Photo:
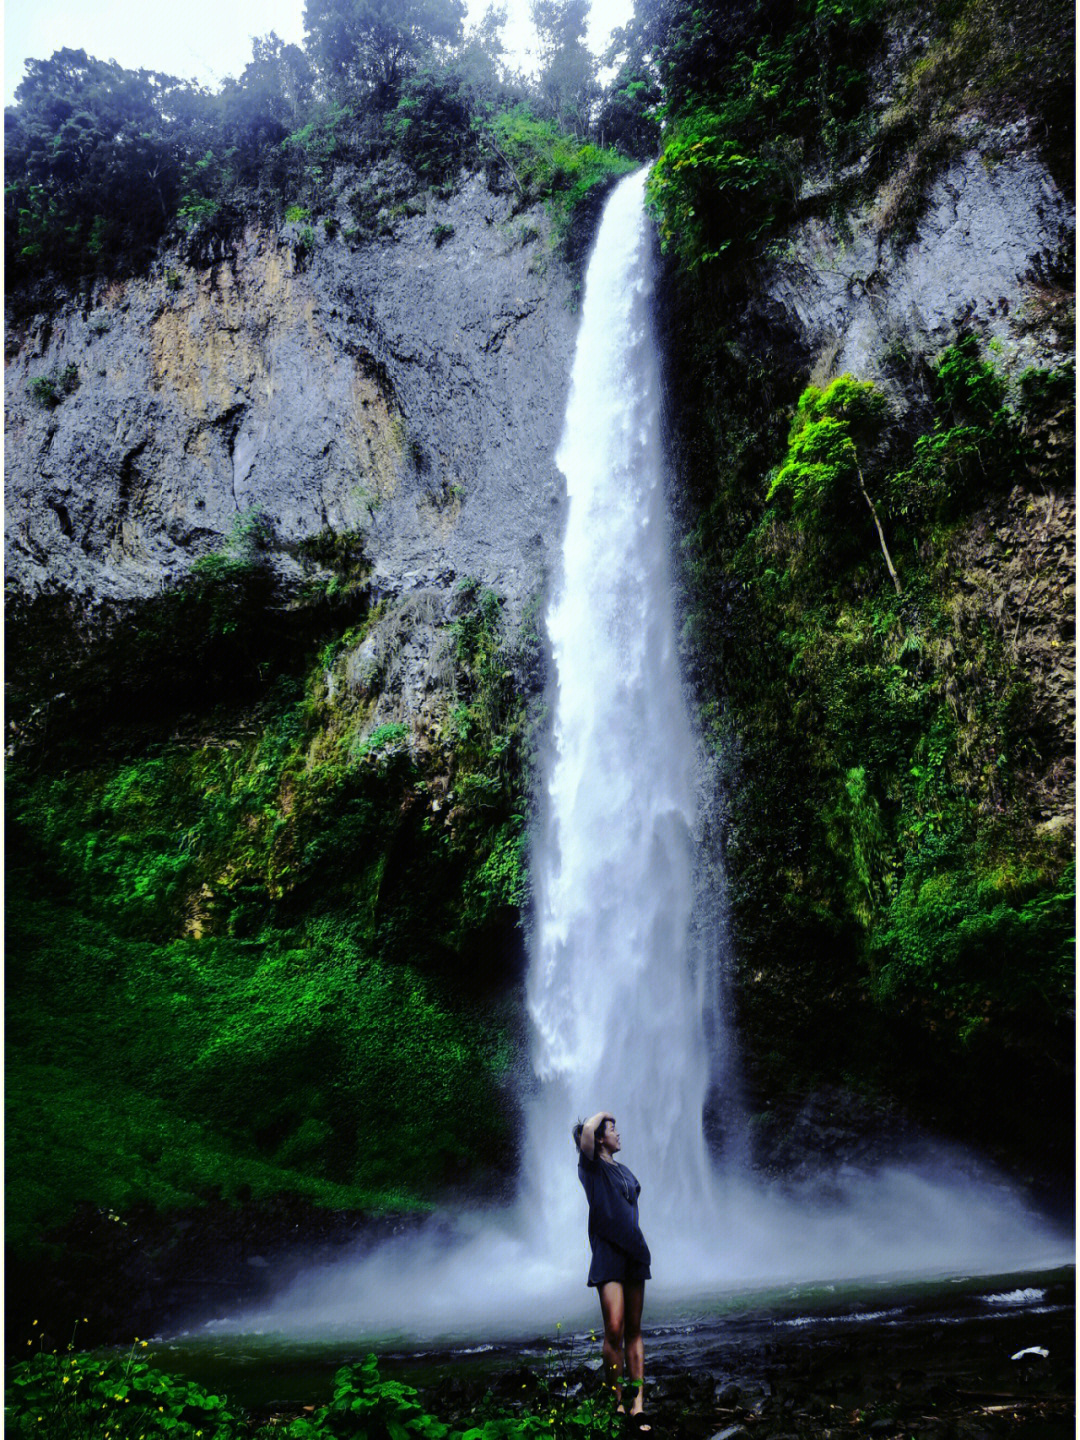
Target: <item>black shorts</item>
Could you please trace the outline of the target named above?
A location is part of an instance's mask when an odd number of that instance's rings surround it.
[[[610,1242],[597,1238],[592,1244],[592,1258],[587,1283],[588,1287],[596,1287],[612,1281],[623,1283],[641,1283],[652,1277],[649,1266],[635,1259]]]

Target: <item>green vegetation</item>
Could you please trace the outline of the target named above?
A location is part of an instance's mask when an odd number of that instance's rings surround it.
[[[216,93],[155,72],[133,72],[70,49],[30,63],[5,124],[5,224],[10,296],[16,305],[51,304],[42,286],[59,281],[68,288],[97,276],[143,271],[163,240],[181,240],[184,257],[199,265],[254,211],[303,227],[290,242],[301,265],[313,254],[316,221],[331,240],[337,232],[335,176],[343,167],[359,179],[357,225],[347,228],[353,240],[392,232],[385,218],[424,212],[427,192],[446,193],[463,169],[487,167],[492,182],[516,190],[522,200],[550,199],[563,241],[575,210],[596,185],[627,168],[626,157],[596,142],[597,63],[582,43],[587,9],[581,0],[537,7],[544,54],[535,82],[512,74],[502,62],[501,14],[493,8],[466,34],[461,0],[416,0],[390,7],[380,0],[310,0],[306,7],[307,49],[285,44],[274,34],[253,40],[252,61]],[[601,121],[601,131],[642,155],[642,116],[659,98],[654,89],[624,79],[617,106]]]
[[[60,404],[65,397],[73,392],[79,386],[79,374],[77,365],[73,363],[66,366],[62,372],[48,376],[40,376],[30,379],[27,388],[35,400],[44,408],[52,408]]]
[[[878,510],[866,487],[859,450],[879,428],[886,398],[874,385],[841,374],[824,391],[810,385],[800,398],[788,444],[788,456],[769,487],[767,499],[771,501],[782,495],[790,497],[791,508],[803,533],[823,540],[831,529],[836,539],[836,517],[850,511],[853,488],[859,490],[871,514],[890,579],[899,595],[901,587],[886,541]],[[819,550],[827,556],[830,548],[827,541]]]
[[[929,380],[933,406],[925,430],[903,430],[877,387],[846,375],[802,391],[785,446],[773,412],[755,412],[749,391],[742,410],[719,417],[710,437],[719,483],[706,493],[685,551],[692,594],[688,634],[714,665],[704,689],[706,723],[722,765],[737,768],[727,853],[743,980],[742,1009],[764,1085],[857,1075],[987,1143],[1012,1144],[1036,1165],[1061,1138],[1029,1119],[1038,1095],[1065,1095],[1069,1072],[1064,1021],[1071,991],[1074,875],[1069,829],[1039,828],[1031,797],[1064,741],[1043,723],[1046,703],[1016,651],[1016,621],[1002,609],[1023,602],[1021,593],[989,606],[967,574],[970,516],[1032,483],[1060,484],[1063,474],[1038,440],[1041,425],[1070,406],[1071,369],[1024,376],[1011,391],[969,335],[942,352]],[[780,1024],[788,1031],[782,1060],[765,1038]]]
[[[727,786],[724,843],[738,953],[738,1003],[753,1091],[765,1097],[826,1082],[869,1087],[908,1103],[919,1116],[1032,1165],[1069,1170],[1068,1140],[1048,1116],[1072,1104],[1068,1006],[1073,875],[1065,711],[1056,698],[1055,647],[1068,643],[1068,615],[1025,638],[1024,610],[1045,558],[1034,522],[1072,482],[1073,367],[1004,379],[971,336],[960,336],[929,369],[896,351],[886,389],[849,375],[807,386],[806,361],[756,309],[756,266],[792,222],[827,213],[842,236],[853,207],[868,202],[882,243],[907,242],[930,182],[961,142],[958,124],[974,112],[1031,120],[1047,164],[1071,186],[1071,39],[1075,17],[1054,0],[974,0],[889,12],[871,0],[644,3],[612,49],[627,74],[658,81],[666,120],[648,194],[671,265],[666,324],[685,501],[686,644],[696,663],[703,723]],[[1040,314],[1068,347],[1072,317],[1070,255],[1046,263]],[[1011,544],[996,551],[987,532],[1008,522]],[[1011,563],[1015,545],[1031,572]]]
[[[601,1385],[590,1396],[573,1396],[556,1370],[533,1386],[527,1401],[511,1407],[488,1398],[470,1424],[455,1429],[426,1411],[414,1387],[380,1376],[375,1355],[336,1371],[331,1401],[306,1415],[261,1425],[229,1408],[225,1398],[205,1392],[199,1385],[154,1368],[142,1355],[148,1342],[135,1342],[126,1358],[75,1352],[70,1344],[65,1355],[40,1351],[9,1369],[5,1414],[10,1433],[52,1440],[80,1440],[84,1436],[104,1434],[129,1440],[170,1435],[178,1440],[230,1440],[237,1436],[284,1436],[288,1440],[332,1440],[336,1437],[425,1437],[429,1440],[505,1440],[532,1437],[565,1440],[604,1440],[622,1433],[623,1417],[615,1414],[613,1393]]]
[[[404,1206],[513,1162],[494,1145],[513,1113],[503,1084],[518,1042],[509,992],[517,977],[515,928],[527,893],[524,847],[524,707],[503,641],[499,601],[467,584],[446,637],[455,693],[437,749],[416,752],[407,723],[371,723],[379,672],[416,618],[378,609],[321,645],[305,676],[279,680],[252,709],[219,704],[195,738],[131,755],[90,754],[61,768],[11,767],[8,789],[9,1154],[24,1161],[11,1171],[8,1229],[21,1246],[64,1219],[76,1199],[119,1210],[143,1199],[160,1206],[194,1202],[216,1187],[229,1196],[291,1191],[330,1205]],[[254,514],[241,520],[227,550],[201,561],[188,603],[200,603],[221,647],[240,643],[262,523]],[[367,638],[382,636],[382,660],[356,680],[356,657]]]
[[[612,178],[636,168],[637,161],[590,144],[583,145],[560,132],[553,122],[539,120],[526,108],[520,106],[495,118],[489,127],[490,141],[497,154],[506,160],[524,199],[548,198],[555,220],[557,236],[565,237],[577,208],[595,187],[607,185]]]
[[[753,5],[644,4],[624,35],[621,53],[626,63],[651,54],[668,114],[659,158],[650,181],[650,198],[664,244],[686,268],[758,255],[783,226],[810,208],[801,195],[807,175],[828,177],[829,185],[818,187],[831,207],[878,191],[878,231],[894,243],[907,240],[927,187],[940,166],[957,148],[956,122],[966,113],[988,106],[998,117],[1037,116],[1039,140],[1048,162],[1066,187],[1071,186],[1074,10],[1060,0],[956,0],[932,8],[911,0],[892,13],[900,27],[919,31],[920,41],[902,67],[894,103],[882,112],[869,109],[870,75],[880,55],[887,15],[879,0],[800,0],[789,6],[769,0]]]
[[[223,1440],[238,1433],[240,1422],[221,1397],[208,1393],[197,1384],[153,1368],[143,1354],[148,1342],[136,1340],[127,1355],[102,1357],[76,1351],[71,1343],[64,1354],[42,1349],[8,1368],[5,1404],[5,1427],[11,1434],[56,1440],[95,1435],[107,1435],[133,1440],[137,1437],[204,1436],[211,1440]]]
[[[784,220],[793,216],[805,171],[821,165],[835,173],[851,160],[862,134],[862,113],[868,91],[867,66],[882,35],[878,0],[801,0],[785,28],[755,27],[739,34],[740,6],[728,13],[708,7],[645,33],[659,35],[670,118],[661,155],[650,177],[649,193],[663,243],[690,269],[724,255],[754,253]],[[723,57],[710,65],[707,56]]]

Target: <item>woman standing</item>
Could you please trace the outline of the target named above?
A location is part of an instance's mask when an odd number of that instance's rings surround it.
[[[629,1414],[636,1429],[647,1434],[652,1428],[643,1421],[643,1390],[644,1354],[641,1327],[645,1280],[650,1278],[650,1253],[639,1225],[637,1200],[641,1186],[629,1169],[614,1158],[622,1146],[611,1112],[601,1112],[574,1127],[573,1135],[578,1151],[578,1174],[589,1203],[588,1231],[592,1257],[587,1284],[598,1289],[604,1324],[603,1357],[623,1410],[620,1380],[625,1370],[634,1390]]]

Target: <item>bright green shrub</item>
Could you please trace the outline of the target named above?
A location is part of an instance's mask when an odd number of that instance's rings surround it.
[[[491,1168],[492,1142],[505,1118],[504,1077],[514,1058],[502,1012],[511,937],[527,893],[522,799],[524,709],[504,646],[499,598],[472,585],[464,590],[452,632],[458,702],[437,755],[446,808],[428,808],[428,782],[401,721],[366,729],[370,703],[352,697],[341,671],[380,611],[315,649],[306,682],[282,683],[226,741],[235,720],[221,710],[206,737],[58,773],[13,769],[7,787],[12,826],[8,894],[9,1154],[22,1157],[9,1198],[13,1232],[28,1240],[81,1199],[109,1205],[190,1203],[207,1185],[345,1196],[333,1203],[404,1203]],[[221,588],[259,562],[260,523],[248,516],[222,552],[199,563],[196,585]],[[36,1090],[57,1091],[46,1057],[63,1053],[62,1104],[32,1102]]]
[[[612,150],[581,142],[558,128],[554,122],[538,120],[526,106],[519,105],[492,118],[482,128],[482,133],[490,136],[497,153],[510,167],[524,201],[546,200],[553,217],[557,242],[565,242],[577,211],[596,188],[638,167],[638,162]]]
[[[74,1437],[107,1435],[123,1440],[140,1440],[151,1437],[202,1436],[207,1440],[229,1440],[239,1432],[239,1422],[222,1397],[209,1393],[196,1383],[156,1369],[140,1356],[147,1342],[137,1342],[126,1357],[75,1354],[69,1344],[65,1354],[39,1352],[13,1365],[8,1372],[4,1421],[10,1433],[52,1440],[70,1440]]]
[[[793,209],[808,164],[843,165],[863,127],[862,111],[867,91],[866,65],[878,39],[879,4],[872,0],[836,0],[832,3],[802,0],[788,28],[777,35],[752,31],[739,50],[728,53],[723,64],[706,63],[692,88],[670,100],[663,150],[651,174],[648,195],[665,250],[672,251],[688,271],[727,256],[755,253]],[[666,65],[677,72],[680,49],[706,42],[705,11],[696,25],[672,28]]]

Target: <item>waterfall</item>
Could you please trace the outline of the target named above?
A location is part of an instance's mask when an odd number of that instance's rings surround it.
[[[539,1095],[529,1112],[529,1149],[549,1157],[535,1199],[550,1241],[581,1225],[581,1203],[569,1133],[572,1120],[608,1107],[618,1118],[626,1158],[642,1182],[652,1247],[680,1223],[678,1197],[708,1194],[710,1181],[701,1117],[710,1077],[705,1043],[708,955],[692,965],[689,936],[693,900],[697,795],[696,750],[679,671],[660,418],[660,380],[650,324],[652,237],[643,205],[645,170],[622,180],[607,204],[588,271],[565,427],[556,461],[566,480],[568,508],[562,563],[546,617],[553,664],[554,731],[546,785],[547,812],[532,858],[537,907],[527,991]]]
[[[563,560],[546,617],[554,668],[553,723],[543,816],[533,857],[536,909],[527,996],[532,1029],[533,1090],[528,1099],[520,1199],[514,1207],[465,1213],[348,1261],[306,1266],[265,1308],[214,1323],[212,1331],[398,1337],[553,1333],[556,1323],[596,1324],[595,1298],[587,1291],[586,1210],[570,1136],[573,1122],[605,1107],[618,1117],[625,1161],[642,1182],[641,1223],[654,1257],[646,1323],[665,1307],[710,1306],[733,1288],[867,1277],[996,1272],[1069,1263],[1072,1241],[1040,1221],[1006,1183],[959,1151],[927,1144],[920,1154],[871,1172],[840,1166],[794,1191],[769,1187],[737,1161],[737,1144],[715,1174],[703,1139],[702,1116],[711,1084],[735,1082],[723,1000],[723,896],[696,896],[698,761],[678,664],[656,354],[650,330],[651,248],[641,172],[621,182],[608,202],[588,272],[564,434],[557,458],[567,482],[568,508]]]

